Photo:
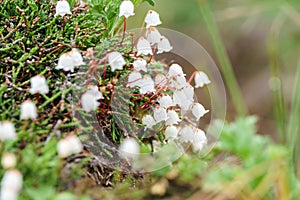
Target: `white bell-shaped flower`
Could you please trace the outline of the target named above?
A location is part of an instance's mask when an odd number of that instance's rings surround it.
[[[167,120],[167,113],[165,108],[161,107],[156,107],[154,110],[153,116],[154,114],[154,119],[155,119],[157,123],[163,121]]]
[[[157,125],[157,123],[151,115],[147,115],[143,116],[142,120],[142,124],[146,125],[145,130],[147,129],[151,129],[156,123]]]
[[[56,69],[63,69],[65,71],[69,71],[73,72],[74,71],[74,67],[75,67],[73,62],[73,58],[70,53],[71,52],[68,52],[63,54],[59,57],[58,64],[56,67]]]
[[[175,76],[172,80],[171,78],[170,85],[170,86],[177,89],[181,89],[187,86],[187,82],[185,76],[181,74],[182,75],[179,75]]]
[[[117,70],[115,69],[122,70],[123,68],[123,67],[126,63],[121,53],[117,52],[113,52],[111,53],[110,53],[108,57],[109,65],[111,66],[111,70],[113,71]]]
[[[158,48],[157,54],[159,54],[165,52],[170,52],[173,48],[170,44],[169,40],[165,37],[163,35],[160,39],[159,43],[158,41],[157,50]]]
[[[144,37],[140,37],[137,43],[137,56],[144,55],[153,55],[152,49],[150,44]]]
[[[69,53],[69,54],[72,58],[73,66],[76,66],[74,67],[84,65],[86,64],[83,62],[83,58],[81,54],[78,49],[74,48],[72,48],[72,49]]]
[[[79,153],[83,150],[83,146],[81,142],[77,136],[73,135],[70,135],[60,140],[57,145],[58,156],[62,158],[65,158],[73,154],[75,154]]]
[[[89,112],[93,110],[96,110],[100,104],[97,100],[95,96],[95,95],[88,91],[89,92],[85,92],[81,97],[81,104],[84,111]]]
[[[130,17],[128,16],[133,16],[135,14],[134,11],[134,4],[129,0],[125,0],[120,4],[119,13],[119,17],[124,16],[126,18]]]
[[[32,101],[28,100],[26,101],[21,104],[21,110],[20,119],[31,119],[33,120],[37,118],[37,110],[35,105]]]
[[[194,89],[190,84],[186,84],[188,85],[182,89],[187,99],[187,100],[194,101]]]
[[[93,96],[96,100],[103,99],[104,99],[103,94],[99,91],[97,86],[91,85],[90,84],[89,89],[87,92],[92,95],[93,95]]]
[[[32,77],[30,80],[31,86],[30,93],[33,94],[39,93],[41,94],[45,94],[49,92],[49,88],[46,81],[45,77],[41,75],[39,75]]]
[[[3,191],[7,192],[5,193],[13,192],[17,196],[21,189],[23,184],[23,177],[19,170],[13,169],[11,169],[6,171],[1,181],[1,196],[3,197],[2,194]],[[7,194],[8,196],[13,195],[11,194]],[[6,190],[11,190],[9,191],[5,191]],[[2,199],[4,200],[4,198],[0,198]],[[5,200],[7,200],[6,198]]]
[[[146,67],[147,63],[146,60],[140,58],[138,59],[133,62],[133,66],[136,71],[142,71],[147,72],[147,68]]]
[[[183,127],[179,132],[180,139],[184,142],[192,142],[195,136],[195,131],[196,133],[195,127],[194,127],[190,125],[187,125]]]
[[[149,92],[154,92],[156,91],[154,87],[154,82],[150,76],[148,75],[144,75],[143,79],[139,82],[140,90],[139,90],[141,94],[145,94]]]
[[[208,110],[206,110],[202,104],[198,103],[194,103],[191,108],[192,109],[192,113],[195,117],[197,121],[198,120],[202,117],[207,113],[210,111]]]
[[[178,124],[179,121],[180,123],[180,119],[177,112],[174,110],[170,110],[167,112],[167,116],[166,125],[171,125]]]
[[[140,84],[141,86],[140,81],[142,81],[142,77],[141,73],[137,72],[138,71],[135,71],[131,72],[128,76],[128,82],[127,87],[131,87],[132,88],[136,86],[140,86]]]
[[[156,28],[152,27],[151,27],[147,30],[146,37],[147,41],[152,45],[157,44],[161,41],[161,37],[162,37],[158,30]]]
[[[166,76],[160,73],[155,76],[155,80],[153,81],[155,81],[155,85],[158,85],[163,86],[167,83],[167,79]]]
[[[192,147],[194,152],[200,152],[207,143],[207,138],[204,131],[200,129],[196,128],[195,130],[195,134],[192,142]]]
[[[133,159],[137,157],[139,153],[140,147],[136,139],[132,138],[125,138],[121,143],[119,147],[119,153],[122,158]]]
[[[172,78],[178,76],[185,76],[185,74],[184,74],[181,66],[177,64],[172,64],[169,69],[167,76],[168,78]]]
[[[170,108],[168,107],[173,106],[175,105],[172,98],[167,94],[165,95],[160,97],[158,100],[159,105],[164,108]]]
[[[0,199],[3,200],[1,199],[6,200],[17,200],[19,199],[18,195],[19,197],[19,193],[7,187],[3,188],[1,188],[0,193]]]
[[[15,139],[16,137],[16,133],[14,125],[9,121],[2,121],[4,122],[0,122],[0,141],[9,140]]]
[[[2,156],[1,163],[3,168],[5,169],[14,168],[16,165],[16,156],[12,153],[8,153],[10,152],[6,153]]]
[[[159,19],[159,14],[156,12],[152,10],[149,10],[145,18],[145,20],[144,20],[147,25],[146,24],[146,28],[148,28],[152,26],[156,26],[161,24],[160,17]]]
[[[179,105],[183,113],[188,110],[190,106],[193,102],[193,100],[187,98],[187,97],[184,91],[182,89],[180,90],[175,90],[173,94],[173,98],[174,102],[175,103]]]
[[[178,135],[178,128],[174,126],[168,126],[165,131],[165,139],[168,140],[172,139],[176,139]]]
[[[194,79],[195,83],[195,88],[203,87],[203,86],[208,84],[211,83],[211,82],[208,77],[205,73],[201,71],[198,71],[196,72],[195,73]]]
[[[71,13],[70,6],[67,0],[58,0],[56,4],[56,10],[55,17],[59,15],[63,16],[62,17],[67,14],[71,14],[69,15],[73,14]]]

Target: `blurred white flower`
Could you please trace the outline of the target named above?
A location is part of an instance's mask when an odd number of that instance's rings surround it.
[[[2,121],[4,122],[0,122],[0,141],[9,140],[15,139],[16,137],[16,133],[14,125],[9,121]]]
[[[81,104],[84,111],[89,112],[93,110],[96,110],[100,104],[97,100],[95,96],[96,95],[94,95],[90,92],[85,92],[81,97]]]
[[[31,119],[33,120],[37,118],[37,110],[35,105],[32,101],[28,100],[27,100],[21,104],[21,110],[20,119]]]
[[[97,86],[91,85],[88,87],[89,89],[87,92],[92,95],[93,95],[93,96],[96,100],[103,99],[104,99],[103,94],[99,91]]]
[[[140,147],[139,146],[138,142],[133,138],[125,138],[121,143],[119,147],[119,152],[121,157],[124,158],[132,159],[138,156]]]
[[[194,88],[189,84],[188,84],[183,88],[182,89],[183,91],[187,99],[187,100],[194,101]]]
[[[167,94],[163,96],[162,96],[158,99],[158,103],[159,103],[161,107],[166,108],[170,108],[168,107],[173,106],[175,105],[172,98]]]
[[[169,41],[166,37],[162,36],[160,39],[160,41],[158,43],[157,47],[158,49],[157,54],[163,53],[164,52],[168,52],[172,50],[174,48],[171,46]]]
[[[16,165],[16,156],[12,153],[8,153],[10,152],[6,153],[2,156],[1,163],[3,168],[5,169],[14,168]]]
[[[195,127],[194,127],[190,125],[187,125],[183,127],[179,132],[180,139],[184,142],[192,142],[195,136]]]
[[[156,91],[154,87],[154,82],[150,76],[148,75],[144,75],[144,76],[141,81],[139,81],[140,90],[139,90],[141,94],[145,94],[149,92],[154,92]]]
[[[172,64],[169,69],[167,76],[168,78],[172,78],[178,76],[185,76],[185,74],[184,74],[181,66],[177,64]]]
[[[124,16],[126,18],[130,17],[128,16],[133,16],[135,14],[134,11],[134,4],[129,0],[124,0],[121,4],[119,10],[119,17]]]
[[[64,158],[69,156],[73,154],[80,153],[83,149],[82,143],[81,142],[78,137],[74,135],[70,135],[60,140],[57,145],[57,149],[59,157]]]
[[[192,106],[192,113],[195,117],[197,121],[198,120],[202,117],[207,113],[210,111],[208,110],[207,110],[199,103],[194,103]]]
[[[172,139],[176,139],[178,134],[178,128],[174,126],[168,126],[165,131],[165,139],[167,140]]]
[[[70,9],[70,5],[69,5],[68,1],[64,0],[58,0],[56,4],[56,9],[55,18],[57,15],[61,15],[62,17],[67,14],[71,14],[70,15],[72,14]]]
[[[142,124],[146,125],[145,130],[148,129],[152,128],[156,123],[157,123],[151,115],[146,115],[144,116],[143,116],[142,120]]]
[[[152,10],[149,10],[145,18],[145,20],[144,20],[147,25],[146,24],[146,28],[149,28],[151,26],[156,26],[161,24],[160,17],[159,19],[159,14],[156,12]]]
[[[180,106],[181,110],[183,113],[188,110],[190,106],[193,102],[193,100],[187,98],[187,97],[184,91],[182,90],[184,89],[179,89],[181,90],[175,90],[173,94],[173,98],[174,102]]]
[[[0,198],[2,200],[16,200],[18,199],[18,195],[22,187],[23,183],[23,177],[19,170],[14,169],[10,169],[6,171],[1,181],[1,185]]]
[[[142,76],[139,72],[135,71],[131,72],[128,76],[128,82],[127,86],[132,88],[136,86],[140,86],[140,81],[142,80]]]
[[[179,121],[180,123],[180,120],[178,114],[175,110],[170,110],[167,112],[167,116],[166,125],[171,125],[178,124]]]
[[[134,69],[137,71],[142,71],[147,72],[147,68],[146,67],[147,63],[146,60],[140,58],[138,59],[133,62]]]
[[[115,69],[122,70],[123,68],[123,67],[126,63],[121,53],[117,52],[113,52],[111,53],[110,53],[108,57],[109,65],[111,66],[111,70],[113,71],[117,70]]]
[[[156,28],[152,27],[151,27],[147,30],[146,35],[147,41],[152,45],[157,44],[161,41],[161,37],[162,37],[158,30]]]
[[[67,52],[63,54],[59,57],[58,64],[56,67],[56,69],[63,69],[65,71],[69,71],[73,72],[74,71],[74,67],[84,65],[85,63],[83,61],[82,55],[80,53],[76,48],[74,48],[69,52]]]
[[[201,71],[198,71],[196,72],[195,73],[194,79],[195,83],[195,88],[203,87],[205,85],[211,83],[209,79],[205,73]]]
[[[163,121],[165,121],[167,118],[167,113],[165,108],[161,107],[156,107],[154,110],[153,116],[154,114],[154,119],[155,119],[157,123]]]
[[[140,37],[137,43],[137,56],[142,55],[153,55],[152,49],[150,44],[144,37]]]
[[[41,94],[45,94],[49,92],[49,88],[46,81],[45,77],[41,75],[37,75],[35,76],[30,79],[31,87],[30,91],[28,91],[32,94],[40,93]]]
[[[193,151],[196,152],[200,152],[203,148],[203,146],[207,144],[207,139],[204,131],[200,129],[196,128],[198,129],[195,129],[195,133],[192,143]]]

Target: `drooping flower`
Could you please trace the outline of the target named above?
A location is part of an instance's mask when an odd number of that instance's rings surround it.
[[[67,14],[71,14],[70,15],[72,14],[70,9],[70,5],[69,5],[68,1],[64,0],[58,0],[56,6],[56,10],[55,17],[59,15],[63,16],[62,17]]]
[[[168,126],[165,131],[165,137],[166,137],[165,139],[167,140],[172,139],[176,139],[178,134],[178,128],[172,125],[170,126]]]
[[[157,123],[151,115],[147,115],[143,116],[142,120],[142,124],[146,125],[145,130],[147,129],[151,129],[156,123],[157,125]]]
[[[161,37],[162,37],[158,30],[156,28],[152,27],[151,27],[147,30],[146,37],[147,41],[152,45],[157,44],[161,41]]]
[[[81,54],[78,49],[74,48],[72,48],[72,49],[69,53],[72,58],[73,65],[76,67],[77,66],[85,65],[84,61],[83,63],[83,58]]]
[[[140,82],[142,80],[142,76],[139,72],[135,71],[131,72],[128,76],[128,82],[127,86],[131,87],[132,88],[136,86],[140,86],[141,85]]]
[[[205,73],[201,71],[199,71],[195,72],[194,80],[195,82],[195,88],[203,87],[203,86],[208,84],[211,83],[209,79]]]
[[[24,102],[21,105],[21,110],[20,119],[30,119],[35,120],[37,117],[37,110],[35,105],[32,101],[28,100]]]
[[[81,104],[84,111],[89,112],[93,110],[96,110],[100,104],[97,100],[95,96],[95,94],[94,96],[91,92],[87,91],[89,92],[85,92],[81,97]]]
[[[141,94],[145,94],[149,92],[154,92],[156,91],[154,87],[154,82],[150,76],[148,75],[144,75],[144,76],[141,81],[139,81],[140,90],[139,90]]]
[[[16,156],[12,153],[8,153],[10,152],[6,153],[5,153],[2,158],[1,161],[2,167],[5,169],[14,168],[16,165]]]
[[[103,99],[104,99],[103,95],[99,90],[97,86],[91,85],[90,84],[89,89],[87,92],[92,95],[93,95],[96,100]]]
[[[169,69],[167,76],[169,78],[175,77],[178,76],[185,76],[185,74],[184,74],[181,66],[177,64],[172,64]]]
[[[124,16],[125,18],[129,18],[127,17],[131,16],[135,15],[134,10],[134,4],[129,0],[125,0],[120,4],[119,13],[119,17]]]
[[[46,81],[45,77],[41,75],[39,75],[32,77],[30,80],[31,86],[30,93],[33,94],[39,93],[41,94],[45,94],[49,92],[49,88]]]
[[[14,169],[10,169],[6,171],[1,181],[1,185],[0,198],[2,200],[17,200],[18,198],[18,196],[23,184],[23,177],[19,170]]]
[[[192,142],[193,151],[196,152],[200,152],[203,148],[203,146],[207,144],[207,139],[204,131],[200,129],[196,128],[195,130],[195,134]]]
[[[174,106],[174,103],[172,98],[167,94],[163,96],[162,96],[158,99],[158,103],[159,103],[161,107],[165,108],[169,108],[170,106]]]
[[[153,55],[152,49],[150,44],[144,37],[140,37],[137,43],[137,56],[142,55]]]
[[[178,75],[171,79],[170,84],[170,86],[176,89],[181,89],[187,86],[187,82],[185,76],[181,74],[179,75]]]
[[[133,62],[133,66],[136,71],[142,71],[147,72],[147,68],[146,67],[147,63],[146,60],[140,58],[138,59]]]
[[[170,52],[173,48],[170,44],[169,40],[165,37],[163,35],[160,39],[160,41],[158,43],[157,47],[158,49],[157,54],[159,54],[165,52]]]
[[[56,69],[63,69],[65,71],[69,71],[73,72],[74,71],[74,67],[80,66],[86,64],[83,61],[82,55],[80,53],[76,48],[74,48],[69,52],[67,52],[63,54],[59,57],[58,64],[56,67]]]
[[[192,108],[192,113],[195,117],[197,121],[207,113],[210,111],[208,110],[207,110],[199,103],[194,103],[191,108]]]
[[[123,68],[123,67],[126,63],[121,53],[117,52],[113,52],[111,53],[110,53],[108,57],[109,65],[111,66],[111,70],[113,71],[117,70],[115,69],[122,70]]]
[[[183,127],[179,132],[180,139],[184,142],[192,142],[195,136],[195,127],[194,127],[190,125],[187,125]]]
[[[165,108],[161,107],[156,107],[154,110],[153,116],[154,114],[154,119],[155,119],[157,123],[163,121],[165,121],[167,118],[167,113]]]
[[[170,110],[167,112],[167,116],[166,125],[171,125],[178,124],[179,121],[180,123],[180,119],[177,112],[174,110]]]
[[[193,100],[187,98],[187,97],[184,91],[182,90],[184,89],[179,89],[181,90],[175,90],[173,94],[173,97],[174,103],[178,104],[180,106],[182,113],[183,113],[188,110],[190,106],[193,102]]]
[[[194,88],[189,84],[188,84],[182,89],[187,99],[187,100],[194,101]]]
[[[138,156],[140,147],[139,146],[138,142],[133,138],[125,138],[121,143],[119,147],[119,152],[121,157],[123,158],[132,159]]]
[[[161,24],[160,17],[159,19],[159,14],[156,12],[152,10],[149,10],[145,18],[145,20],[144,20],[147,25],[146,24],[146,28],[148,28],[152,26],[156,26]]]
[[[70,135],[60,140],[57,145],[57,149],[59,157],[64,158],[69,156],[73,154],[80,153],[83,149],[82,143],[81,142],[77,136],[73,135]]]
[[[0,122],[0,141],[9,140],[15,139],[16,137],[16,133],[14,125],[9,121],[2,121],[4,122]]]

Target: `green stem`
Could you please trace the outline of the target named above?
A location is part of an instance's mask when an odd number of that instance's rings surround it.
[[[283,95],[283,91],[281,83],[279,65],[279,53],[277,41],[277,35],[275,34],[271,34],[269,38],[270,38],[268,44],[269,60],[270,74],[271,72],[270,83],[272,93],[274,109],[277,128],[278,133],[279,137],[279,139],[283,144],[286,140],[286,116],[284,99]]]
[[[217,25],[212,14],[208,1],[204,0],[199,0],[200,7],[201,13],[211,38],[215,52],[221,67],[221,71],[224,77],[225,81],[225,83],[229,91],[231,99],[235,107],[236,112],[240,116],[245,116],[247,113],[247,108],[245,104],[238,84],[234,74],[232,65],[229,59],[229,57],[222,42],[221,38],[218,31]]]

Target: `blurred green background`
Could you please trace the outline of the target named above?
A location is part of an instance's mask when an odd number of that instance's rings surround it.
[[[271,88],[280,83],[283,87],[285,103],[289,107],[291,100],[297,61],[299,57],[300,37],[299,29],[300,25],[300,5],[298,1],[270,0],[217,0],[213,1],[209,1],[222,38],[234,69],[234,71],[250,114],[254,114],[259,116],[259,132],[263,134],[272,134],[276,140],[275,134],[276,130],[275,125],[272,100]],[[135,10],[137,16],[129,19],[129,28],[140,28],[147,10],[152,9],[158,12],[162,21],[161,27],[178,31],[191,37],[200,43],[208,52],[213,58],[217,65],[220,66],[215,56],[211,41],[205,25],[201,16],[199,0],[156,0],[156,5],[154,8],[145,3],[141,5]],[[275,34],[278,44],[278,53],[281,57],[278,59],[279,71],[281,81],[276,79],[270,79],[270,70],[269,66],[270,60],[269,54],[270,38],[270,34]],[[233,107],[229,100],[228,111],[230,116],[234,117]]]

